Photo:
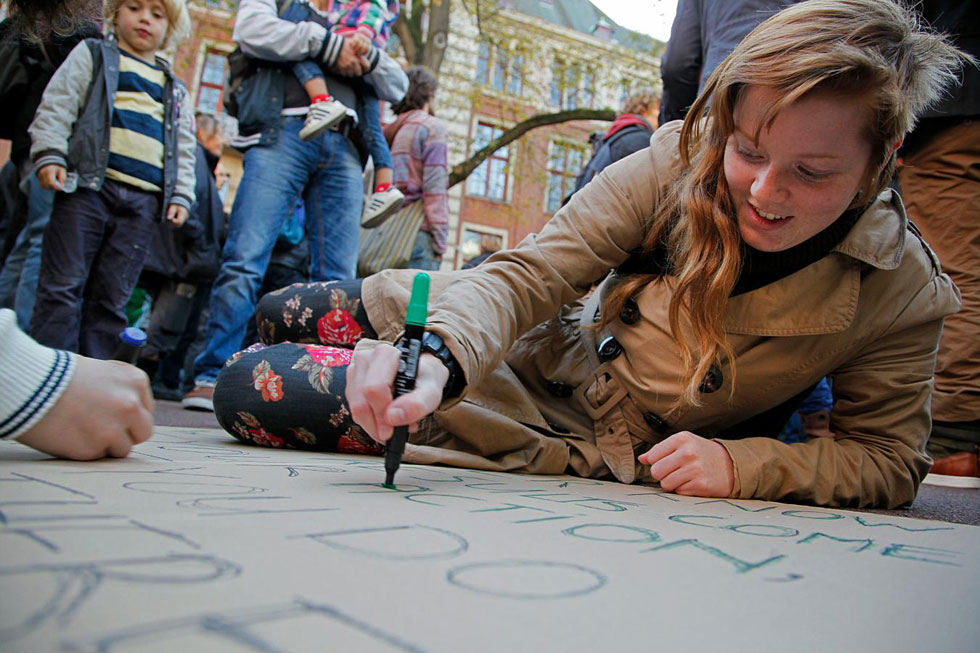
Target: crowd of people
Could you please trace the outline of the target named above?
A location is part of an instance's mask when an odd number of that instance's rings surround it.
[[[976,251],[955,248],[965,238],[977,245],[977,85],[956,11],[926,15],[954,37],[922,27],[920,15],[894,0],[716,3],[682,0],[663,64],[664,90],[639,89],[596,146],[565,204],[543,229],[507,251],[488,241],[462,271],[438,272],[449,237],[447,129],[433,114],[437,78],[422,66],[404,70],[384,51],[398,2],[240,0],[235,26],[228,105],[238,120],[238,134],[227,144],[214,116],[193,114],[186,89],[162,55],[189,33],[185,0],[110,0],[88,3],[8,1],[11,16],[0,25],[3,93],[24,98],[3,123],[14,149],[3,176],[17,188],[0,284],[0,360],[27,380],[0,400],[0,433],[64,458],[120,456],[151,434],[153,395],[216,413],[220,425],[238,439],[263,446],[378,454],[399,424],[412,430],[405,461],[660,483],[668,491],[701,496],[795,500],[823,505],[896,506],[910,502],[933,460],[941,472],[978,477]],[[399,339],[413,271],[396,269],[357,279],[358,240],[362,229],[377,229],[410,206],[424,215],[404,268],[432,271],[431,311],[415,392],[392,398]],[[139,363],[152,379],[112,361],[123,326],[144,325],[149,335]],[[245,152],[232,210],[225,214],[218,158],[228,144]],[[98,378],[112,401],[103,433],[77,402],[90,401]],[[972,170],[939,189],[929,166]],[[939,215],[960,214],[970,230],[949,230]],[[801,411],[802,432],[786,438],[786,422]],[[390,104],[396,120],[382,126],[380,103]]]

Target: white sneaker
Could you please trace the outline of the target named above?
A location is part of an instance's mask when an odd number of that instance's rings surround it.
[[[401,208],[402,202],[405,196],[396,187],[391,186],[388,190],[374,193],[365,208],[362,218],[361,227],[368,229],[378,227]]]
[[[304,124],[299,133],[300,139],[304,141],[312,140],[341,121],[346,115],[346,106],[337,101],[331,100],[314,103],[311,105]]]
[[[214,413],[213,396],[215,384],[212,382],[203,382],[196,382],[196,386],[183,397],[181,404],[184,409],[209,411]]]

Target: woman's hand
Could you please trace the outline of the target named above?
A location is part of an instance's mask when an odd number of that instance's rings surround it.
[[[411,433],[416,431],[420,420],[435,411],[441,402],[443,389],[449,377],[449,371],[441,361],[433,355],[425,353],[421,356],[414,390],[393,400],[393,385],[401,352],[390,344],[382,344],[370,349],[356,349],[347,371],[345,395],[351,411],[351,417],[376,441],[383,444],[390,438],[395,426],[408,425]]]
[[[656,445],[637,459],[642,463],[651,465],[651,475],[666,491],[684,495],[707,497],[730,497],[734,487],[734,464],[726,449],[718,442],[701,437],[686,430],[672,435]]]

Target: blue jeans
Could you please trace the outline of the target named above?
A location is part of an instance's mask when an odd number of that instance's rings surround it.
[[[221,267],[212,292],[205,347],[195,361],[195,382],[212,382],[227,359],[237,352],[256,307],[257,297],[273,248],[286,217],[291,214],[299,197],[303,196],[307,213],[306,222],[311,258],[311,278],[315,281],[352,279],[355,275],[360,216],[362,209],[362,170],[359,157],[351,141],[341,132],[327,130],[313,141],[303,142],[298,136],[304,117],[282,117],[279,135],[275,143],[249,148],[243,156],[244,172],[229,219],[228,236],[223,250]]]
[[[441,264],[441,259],[437,257],[432,245],[433,241],[432,236],[424,230],[420,230],[417,235],[410,259],[405,266],[406,269],[415,269],[431,271],[438,270]]]
[[[26,224],[18,236],[0,274],[0,302],[13,308],[17,316],[17,322],[22,330],[28,331],[34,306],[40,268],[41,252],[44,232],[50,218],[55,192],[42,189],[35,175],[28,173],[27,213]]]

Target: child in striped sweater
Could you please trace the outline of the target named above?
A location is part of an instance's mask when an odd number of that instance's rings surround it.
[[[31,156],[41,187],[58,191],[44,238],[40,276],[30,333],[41,344],[101,359],[110,358],[126,319],[123,309],[142,267],[156,220],[165,218],[178,227],[185,221],[195,198],[195,137],[186,88],[174,76],[158,51],[188,34],[190,23],[184,0],[107,0],[104,13],[111,32],[106,40],[89,39],[77,45],[49,82],[29,131],[32,139]]]

